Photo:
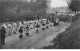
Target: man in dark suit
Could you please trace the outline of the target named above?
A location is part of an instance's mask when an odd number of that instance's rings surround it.
[[[4,45],[5,43],[5,38],[6,30],[3,25],[1,29],[0,28],[0,33],[1,45]]]

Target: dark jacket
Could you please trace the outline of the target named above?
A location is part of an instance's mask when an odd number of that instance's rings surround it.
[[[29,30],[29,27],[27,25],[26,29]]]
[[[38,28],[41,26],[38,24],[35,26]]]
[[[19,31],[21,33],[23,33],[23,29],[20,28]]]
[[[6,30],[4,29],[0,29],[0,38],[4,38],[6,33]]]

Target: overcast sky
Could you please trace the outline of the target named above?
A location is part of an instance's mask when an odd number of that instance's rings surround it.
[[[52,0],[51,5],[52,9],[54,7],[59,7],[68,6],[66,0]]]

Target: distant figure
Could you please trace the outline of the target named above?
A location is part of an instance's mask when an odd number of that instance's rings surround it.
[[[0,28],[0,33],[1,45],[4,45],[5,43],[5,38],[6,30],[4,26],[2,26],[1,30]]]
[[[59,24],[59,18],[57,18],[54,22],[54,26],[58,26]]]
[[[13,25],[13,34],[16,34],[17,32],[17,24],[15,22]]]
[[[1,25],[5,27],[4,28],[6,29],[7,32],[7,28],[6,24]]]
[[[22,22],[19,22],[19,27],[22,27]]]
[[[26,23],[28,22],[24,21],[24,25],[28,24]]]
[[[40,23],[41,21],[41,25],[43,23],[43,19],[41,19]]]
[[[29,36],[29,26],[27,24],[26,29],[26,36]]]
[[[12,25],[10,24],[8,24],[7,33],[8,35],[12,35]]]
[[[23,28],[24,26],[24,30],[25,32],[25,28],[27,24],[27,21],[24,21]]]
[[[45,24],[43,22],[42,26],[42,30],[45,30]]]
[[[19,31],[20,27],[24,27],[23,26],[22,22],[19,22],[18,26],[19,24],[18,29]]]
[[[36,29],[37,27],[36,32],[39,33],[39,28],[40,26],[37,22]]]
[[[30,29],[33,29],[34,28],[34,24],[33,23],[30,25]]]
[[[35,28],[36,24],[37,23],[33,22],[33,28]]]
[[[1,27],[3,26],[6,30],[7,33],[7,28],[9,28],[5,25],[7,24],[3,24]],[[7,37],[7,34],[6,35]]]
[[[49,26],[49,22],[47,20],[46,25],[47,30],[49,28],[48,24]]]
[[[20,27],[19,32],[20,33],[19,38],[22,38],[23,36],[23,27]]]

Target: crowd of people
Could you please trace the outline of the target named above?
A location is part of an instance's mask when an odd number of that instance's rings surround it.
[[[49,23],[49,20],[45,19],[41,19],[39,20],[25,21],[20,22],[17,24],[16,22],[12,24],[11,23],[7,24],[9,25],[3,24],[0,29],[0,33],[1,45],[4,45],[5,43],[5,37],[11,36],[15,34],[19,34],[19,38],[22,39],[23,35],[24,31],[26,36],[30,36],[29,31],[31,29],[35,29],[36,27],[36,33],[39,33],[39,27],[41,27],[43,31],[44,30],[49,28],[49,26],[53,26],[54,25],[49,25],[50,21]]]

